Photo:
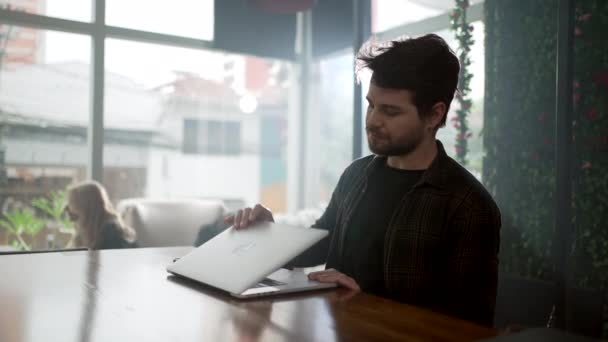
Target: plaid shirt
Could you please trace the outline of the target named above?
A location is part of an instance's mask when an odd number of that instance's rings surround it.
[[[438,155],[416,185],[403,198],[393,214],[386,232],[384,247],[384,291],[387,297],[406,303],[424,307],[489,326],[493,323],[497,285],[499,234],[501,222],[499,209],[484,187],[465,169],[446,154],[442,144],[438,141]],[[290,266],[309,266],[327,263],[327,267],[340,270],[344,238],[348,231],[350,221],[367,188],[368,178],[373,176],[374,169],[382,166],[387,158],[378,156],[368,156],[352,163],[343,173],[324,214],[313,226],[331,232],[328,237],[295,259]]]

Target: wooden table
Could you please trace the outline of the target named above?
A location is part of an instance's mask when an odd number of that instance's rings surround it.
[[[39,341],[83,342],[88,341],[361,341],[468,341],[493,336],[496,331],[414,307],[360,293],[355,295],[344,289],[240,301],[209,288],[171,276],[165,270],[165,264],[189,251],[189,247],[149,248],[92,252],[87,251],[0,256],[0,342]]]

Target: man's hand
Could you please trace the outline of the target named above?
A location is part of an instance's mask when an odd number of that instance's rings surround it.
[[[236,214],[228,216],[223,219],[226,224],[232,224],[235,229],[243,229],[253,224],[263,222],[275,222],[271,211],[259,204],[256,204],[254,208],[247,208],[238,210]]]
[[[312,272],[307,275],[309,279],[317,281],[324,283],[336,283],[346,288],[356,291],[360,291],[360,288],[356,281],[350,277],[334,269],[323,270],[325,271]]]

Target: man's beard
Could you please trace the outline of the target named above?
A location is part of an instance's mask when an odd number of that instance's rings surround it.
[[[417,134],[417,135],[404,138],[397,142],[392,142],[388,144],[377,146],[373,145],[368,136],[368,144],[370,151],[377,155],[386,156],[400,156],[407,155],[411,153],[419,147],[423,140],[422,134]]]

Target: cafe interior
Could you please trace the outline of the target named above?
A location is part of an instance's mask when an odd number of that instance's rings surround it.
[[[608,6],[608,0],[78,0],[0,0],[0,341],[597,341],[608,338]],[[244,299],[234,295],[233,280],[250,287],[283,266],[309,283],[332,285],[318,289],[278,294],[277,282],[265,285],[273,291]],[[433,53],[439,49],[458,62],[447,100],[430,102],[432,116],[422,113],[420,90],[436,95],[450,75],[446,62]],[[299,267],[291,262],[322,247],[320,260]],[[398,153],[380,147],[396,143],[395,135],[410,143]],[[375,178],[370,170],[375,160],[385,174]],[[400,53],[393,64],[382,69],[391,52]],[[305,244],[304,238],[319,230],[323,235]],[[401,111],[395,103],[408,103],[415,112]],[[273,231],[272,243],[263,244],[263,233]],[[436,117],[444,122],[429,130],[428,123]],[[361,189],[356,173],[369,177]],[[364,63],[368,52],[378,59]]]

